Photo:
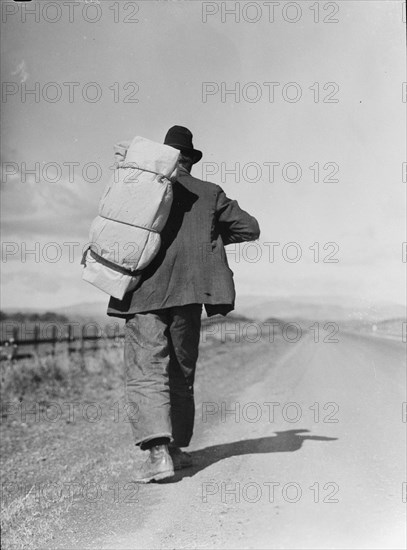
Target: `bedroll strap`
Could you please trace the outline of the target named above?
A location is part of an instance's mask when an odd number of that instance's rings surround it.
[[[95,252],[90,246],[85,251],[82,257],[81,264],[86,267],[86,260],[87,252],[89,251],[92,258],[96,260],[99,263],[107,267],[124,275],[133,276],[133,277],[141,274],[141,270],[133,270],[127,269],[108,260],[104,258],[100,255]]]
[[[130,223],[122,221],[112,218],[99,214],[98,213],[99,217],[118,223],[119,223],[133,227],[136,227],[143,230],[159,234],[159,231],[158,231],[154,229],[148,228]]]

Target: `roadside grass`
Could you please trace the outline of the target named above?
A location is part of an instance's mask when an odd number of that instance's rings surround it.
[[[1,443],[2,495],[1,499],[2,525],[2,548],[9,550],[31,550],[69,547],[69,541],[77,537],[77,526],[87,525],[91,535],[101,527],[102,518],[114,514],[121,515],[120,504],[113,502],[112,486],[118,483],[124,488],[129,480],[137,456],[124,406],[123,349],[122,345],[88,352],[82,357],[78,354],[41,357],[12,364],[0,363],[2,385],[1,390],[2,406]],[[197,393],[214,398],[214,388],[235,374],[235,363],[229,359],[239,351],[239,360],[249,364],[254,351],[264,354],[268,362],[271,349],[276,353],[279,346],[265,340],[256,345],[229,338],[219,339],[218,331],[214,336],[210,335],[201,343],[197,377]],[[101,498],[97,499],[82,489],[93,485],[101,488]],[[99,419],[94,416],[98,407],[102,413]],[[80,540],[84,540],[85,534],[80,526]],[[72,419],[70,414],[74,409],[76,415]],[[121,489],[123,495],[130,496]],[[231,397],[226,393],[224,399]]]
[[[77,353],[69,355],[65,352],[44,356],[38,355],[31,359],[25,359],[16,362],[10,361],[1,361],[0,366],[1,379],[0,398],[2,403],[20,402],[32,399],[39,404],[43,399],[43,406],[46,406],[48,401],[55,398],[71,397],[82,392],[84,382],[89,379],[89,375],[103,375],[104,379],[114,380],[120,369],[116,368],[121,365],[121,347],[107,347],[102,349],[84,354]],[[7,409],[2,407],[2,417],[7,416]]]
[[[18,401],[20,402],[29,397],[41,398],[47,399],[70,394],[75,390],[79,380],[83,375],[80,363],[80,358],[76,357],[69,357],[65,354],[61,354],[54,357],[50,356],[43,357],[39,356],[29,359],[25,359],[17,362],[7,361],[3,361],[1,365],[1,392],[0,394],[2,403]],[[3,415],[8,411],[2,410]]]
[[[79,354],[46,356],[14,362],[1,362],[1,400],[2,404],[1,441],[1,508],[2,548],[9,550],[35,550],[39,548],[52,548],[52,542],[62,531],[68,539],[76,527],[67,519],[83,508],[91,508],[90,517],[103,502],[90,502],[84,498],[81,489],[97,484],[107,496],[111,486],[123,477],[123,473],[132,469],[136,455],[130,436],[130,426],[124,417],[123,348],[119,346],[90,351],[83,357]],[[201,346],[201,356],[213,361],[222,363],[228,346],[220,343],[214,337],[209,337]],[[96,423],[92,419],[95,404],[103,409],[103,415]],[[211,379],[221,378],[225,374],[216,369]],[[89,415],[84,418],[83,409],[89,404]],[[74,419],[69,417],[69,410],[75,410]],[[57,410],[65,412],[59,419]],[[121,418],[113,418],[119,412]]]
[[[122,348],[105,348],[84,356],[61,354],[12,363],[7,361],[1,363],[1,400],[2,404],[1,441],[1,467],[2,471],[1,490],[1,510],[2,548],[31,550],[44,546],[64,524],[64,519],[78,496],[72,492],[73,483],[94,483],[96,479],[115,478],[111,463],[103,466],[102,454],[84,455],[80,447],[81,441],[96,439],[103,429],[101,423],[92,423],[92,416],[86,419],[79,415],[72,421],[67,414],[66,403],[99,403],[103,401],[120,400],[123,388],[122,377]],[[54,412],[59,410],[65,413],[60,419]]]

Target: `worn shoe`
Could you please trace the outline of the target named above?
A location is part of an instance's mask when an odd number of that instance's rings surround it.
[[[151,481],[156,481],[168,478],[174,476],[174,467],[172,459],[168,451],[167,445],[158,445],[151,448],[150,451],[149,456],[136,473],[134,481],[140,483],[147,483]]]
[[[192,467],[193,463],[192,457],[190,453],[183,451],[178,447],[169,445],[168,449],[174,465],[174,470],[179,470],[185,468]]]

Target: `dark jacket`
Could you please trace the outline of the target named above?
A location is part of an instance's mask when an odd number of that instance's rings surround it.
[[[126,317],[132,314],[194,303],[205,304],[208,315],[219,313],[224,315],[234,309],[235,292],[232,272],[228,265],[224,245],[257,239],[260,233],[258,221],[241,209],[236,201],[229,199],[218,185],[194,178],[181,167],[177,181],[173,185],[173,203],[167,223],[161,233],[162,243],[159,252],[150,265],[143,270],[136,288],[125,295],[121,301],[111,297],[108,308],[108,316]]]

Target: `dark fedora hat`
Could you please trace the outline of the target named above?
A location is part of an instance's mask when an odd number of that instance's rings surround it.
[[[184,127],[180,126],[172,126],[168,131],[165,137],[164,144],[175,148],[179,150],[192,158],[194,164],[200,161],[202,157],[202,152],[193,148],[192,139],[193,135],[190,130]]]

